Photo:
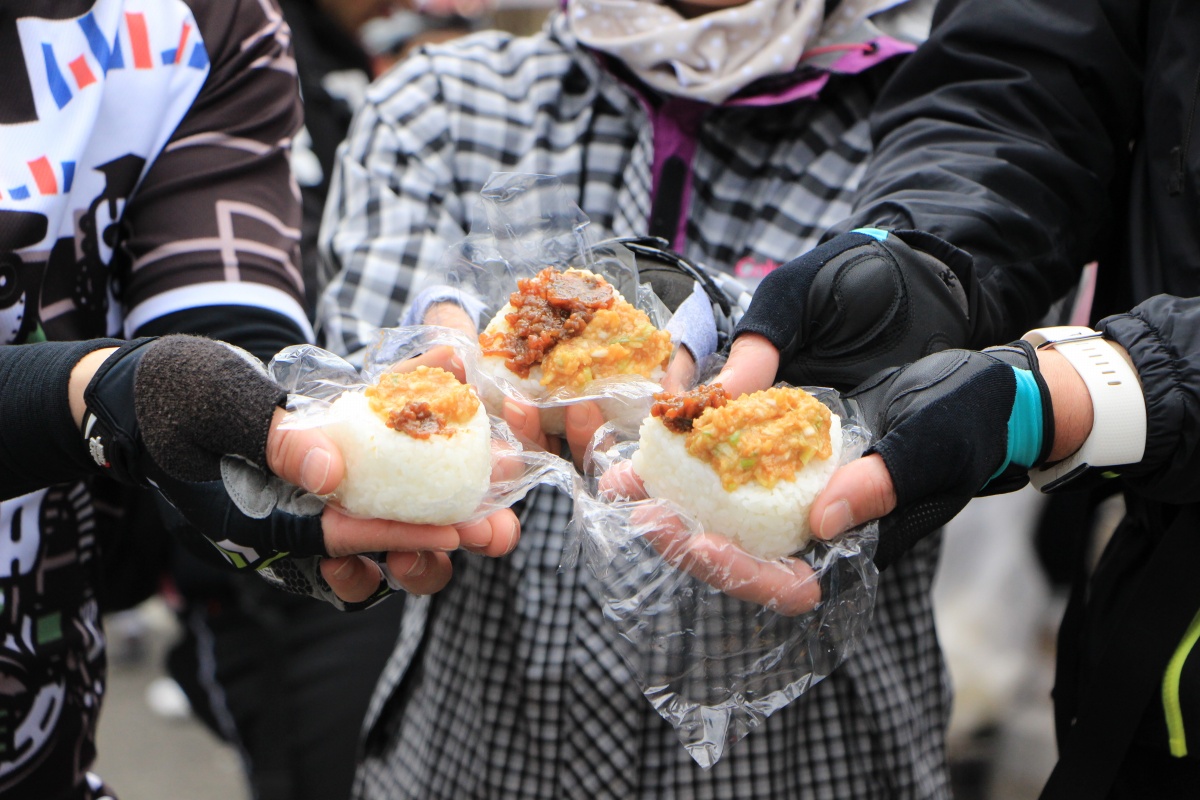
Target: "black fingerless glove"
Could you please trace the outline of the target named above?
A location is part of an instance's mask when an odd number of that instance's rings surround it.
[[[1054,440],[1052,403],[1031,344],[1020,342],[982,352],[947,350],[876,375],[846,396],[860,405],[864,421],[878,438],[867,452],[880,454],[892,476],[898,507],[880,522],[880,541],[875,560],[881,570],[892,563],[924,536],[941,527],[961,511],[972,497],[1016,490],[1027,482],[1027,469],[1045,462]]]
[[[751,305],[736,327],[735,336],[751,331],[765,336],[781,353],[779,379],[797,385],[854,386],[881,369],[913,361],[940,350],[968,345],[970,297],[961,277],[931,253],[946,253],[953,248],[926,232],[861,229],[838,236],[768,274],[755,291]]]
[[[220,342],[193,336],[173,335],[157,339],[139,339],[124,344],[102,364],[85,390],[86,415],[82,426],[94,459],[119,481],[144,486],[161,472],[182,481],[206,481],[219,479],[221,457],[236,454],[265,469],[267,436],[274,410],[286,401],[286,394],[248,354]]]
[[[199,337],[176,335],[128,342],[102,364],[85,390],[86,411],[82,430],[93,458],[112,477],[124,483],[157,488],[184,520],[219,546],[236,566],[256,566],[283,552],[302,556],[325,554],[317,503],[304,505],[306,513],[290,513],[272,505],[259,516],[248,516],[231,497],[222,479],[221,462],[225,456],[237,456],[265,470],[267,438],[274,410],[286,401],[286,392],[269,378],[253,356],[223,343]]]

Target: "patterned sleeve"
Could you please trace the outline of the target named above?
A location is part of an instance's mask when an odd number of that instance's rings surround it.
[[[450,246],[460,241],[468,231],[468,208],[456,176],[455,159],[471,157],[455,150],[460,137],[453,129],[453,115],[442,93],[431,56],[416,54],[373,86],[339,153],[320,235],[322,249],[336,273],[324,293],[317,317],[325,347],[354,359],[382,327],[398,326],[417,267],[435,266]]]
[[[312,332],[303,308],[303,287],[298,265],[300,202],[288,162],[291,139],[303,122],[289,31],[273,0],[237,0],[221,3],[191,2],[209,64],[209,74],[198,96],[148,171],[123,216],[127,236],[115,262],[126,314],[126,335],[133,335],[142,325],[174,312],[213,306],[250,306],[277,312],[310,337]]]

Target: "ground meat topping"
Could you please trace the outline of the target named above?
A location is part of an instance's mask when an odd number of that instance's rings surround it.
[[[580,335],[598,310],[611,308],[616,300],[612,286],[599,276],[575,270],[561,272],[547,267],[534,277],[518,280],[518,290],[510,295],[509,302],[513,310],[505,316],[510,331],[481,334],[480,341],[484,355],[504,356],[506,366],[522,378],[528,378],[531,367],[541,364],[547,353],[560,342]]]
[[[375,385],[369,386],[364,392],[372,410],[388,427],[418,439],[427,439],[433,435],[451,436],[455,431],[454,425],[464,424],[474,416],[479,407],[478,397],[470,386],[459,383],[452,374],[441,369],[422,366],[408,372],[383,374]]]
[[[387,425],[391,428],[419,439],[428,439],[431,435],[444,433],[446,427],[444,421],[433,412],[428,403],[421,401],[407,402],[401,409],[389,411]]]
[[[655,394],[651,410],[652,416],[661,418],[665,427],[673,432],[686,434],[692,430],[694,421],[708,408],[719,408],[727,403],[728,395],[720,383],[700,385],[691,390],[676,394],[665,392]]]
[[[775,387],[740,397],[722,406],[706,408],[693,423],[685,445],[690,454],[710,464],[718,474],[725,489],[731,491],[746,483],[754,482],[770,490],[780,480],[790,481],[814,459],[828,459],[832,454],[830,410],[816,398],[799,388]]]

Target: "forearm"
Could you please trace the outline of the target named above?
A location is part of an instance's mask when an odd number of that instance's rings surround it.
[[[3,422],[0,426],[0,497],[9,498],[41,488],[81,478],[98,470],[88,453],[78,425],[82,414],[82,392],[90,373],[103,358],[99,354],[118,344],[112,340],[95,340],[87,342],[53,342],[0,347],[0,407],[3,411]]]

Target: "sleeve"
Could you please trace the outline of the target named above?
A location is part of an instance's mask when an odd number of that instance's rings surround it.
[[[451,127],[451,115],[429,57],[419,52],[374,85],[339,152],[320,234],[321,249],[333,267],[334,277],[322,296],[317,316],[325,347],[355,360],[379,329],[399,325],[418,268],[437,265],[449,247],[465,238],[469,228],[469,211],[454,168],[456,138]]]
[[[0,407],[3,411],[3,423],[0,427],[0,499],[9,499],[41,488],[71,481],[100,471],[89,454],[70,411],[68,388],[71,371],[81,358],[92,351],[122,344],[117,340],[98,339],[82,342],[52,342],[0,346]]]
[[[1031,0],[1019,3],[997,3],[992,0],[945,0],[939,7],[930,39],[896,71],[871,118],[875,151],[857,198],[855,214],[834,232],[866,227],[924,230],[950,243],[957,252],[936,254],[959,272],[968,272],[972,347],[978,348],[1015,338],[1038,322],[1053,301],[1073,285],[1082,266],[1097,255],[1104,232],[1112,227],[1117,196],[1139,119],[1143,55],[1139,35],[1143,4],[1101,0]]]
[[[129,337],[154,329],[156,333],[172,331],[214,335],[208,325],[248,307],[271,315],[288,344],[311,339],[313,333],[303,306],[304,290],[299,268],[300,199],[288,165],[290,142],[302,123],[302,112],[288,29],[273,2],[242,0],[229,3],[192,1],[191,5],[208,54],[211,70],[194,103],[148,171],[123,215],[124,243],[116,262]],[[175,314],[211,308],[216,313],[190,318],[188,326],[153,324]]]
[[[1145,454],[1140,464],[1120,470],[1130,489],[1151,499],[1172,503],[1194,502],[1200,494],[1200,298],[1183,298],[1161,295],[1143,302],[1127,313],[1104,318],[1097,326],[1106,337],[1121,344],[1129,353],[1139,374],[1147,407],[1147,437]]]

